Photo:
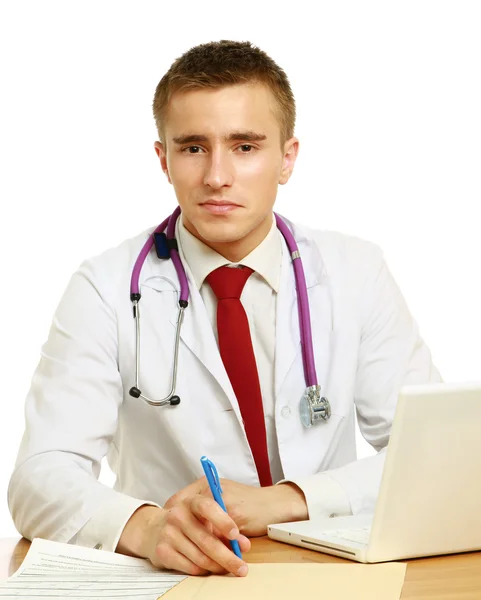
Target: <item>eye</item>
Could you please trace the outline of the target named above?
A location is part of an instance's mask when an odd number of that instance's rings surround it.
[[[197,154],[200,152],[187,152],[192,149],[202,150],[201,149],[199,146],[192,146],[185,148],[181,151],[189,153],[190,154]]]
[[[198,154],[202,151],[203,152],[202,148],[198,146],[188,146],[190,147],[183,148],[181,152],[191,154]],[[240,153],[246,153],[244,154],[251,153],[253,149],[254,151],[254,146],[253,146],[249,144],[242,144],[242,145],[238,147],[244,150],[244,151]]]

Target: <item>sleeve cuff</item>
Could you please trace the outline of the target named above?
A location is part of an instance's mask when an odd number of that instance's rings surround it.
[[[306,501],[309,519],[328,518],[351,515],[352,513],[348,496],[346,492],[338,482],[327,474],[322,473],[311,476],[289,479],[278,482],[279,484],[290,482],[298,486],[304,494]]]
[[[152,502],[137,499],[120,494],[115,503],[107,503],[99,509],[69,542],[76,545],[93,548],[98,548],[107,551],[114,552],[117,546],[122,533],[127,523],[135,511],[143,505],[155,506],[161,508],[158,504]]]

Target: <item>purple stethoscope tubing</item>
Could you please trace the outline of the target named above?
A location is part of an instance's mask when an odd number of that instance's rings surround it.
[[[177,356],[181,323],[183,318],[183,312],[188,305],[189,289],[187,277],[179,255],[175,239],[175,225],[181,211],[179,205],[171,215],[164,220],[153,232],[145,243],[136,261],[131,275],[130,294],[137,328],[136,343],[136,386],[130,389],[130,394],[135,397],[141,397],[150,404],[156,406],[162,406],[168,404],[177,404],[181,401],[174,394],[177,366]],[[174,361],[174,370],[171,389],[167,397],[159,401],[150,400],[139,391],[140,321],[138,304],[140,300],[139,283],[141,269],[154,243],[154,233],[161,233],[167,228],[166,237],[169,242],[170,254],[177,273],[180,285],[180,293],[179,304],[180,308],[177,326]],[[301,345],[304,373],[307,388],[318,386],[314,358],[309,305],[306,281],[301,259],[297,244],[289,228],[280,216],[274,212],[277,226],[286,241],[292,260],[296,283]]]

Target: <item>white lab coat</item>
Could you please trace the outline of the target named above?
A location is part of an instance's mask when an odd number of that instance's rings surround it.
[[[28,538],[38,536],[69,542],[86,523],[96,521],[98,533],[81,543],[106,541],[100,529],[119,530],[142,500],[162,504],[174,493],[204,474],[199,459],[206,454],[216,465],[221,476],[253,486],[259,486],[255,465],[246,439],[236,398],[219,354],[211,324],[187,264],[190,298],[182,328],[176,393],[182,398],[178,407],[152,407],[128,394],[135,381],[135,327],[129,295],[131,271],[150,230],[84,263],[73,276],[57,310],[26,403],[26,429],[9,489],[9,504],[17,529]],[[308,289],[317,377],[332,406],[331,420],[306,430],[300,422],[298,405],[305,388],[293,267],[284,244],[277,308],[275,363],[275,417],[280,457],[285,478],[308,488],[332,480],[346,492],[353,515],[374,506],[383,465],[384,452],[356,461],[354,411],[356,407],[363,436],[377,451],[387,447],[398,391],[403,384],[441,380],[401,294],[387,268],[380,249],[372,243],[335,232],[316,231],[289,223],[302,257]],[[152,249],[141,272],[141,388],[151,399],[166,396],[170,381],[180,286],[171,260],[159,260]],[[97,482],[101,461],[105,454],[118,479],[113,490]],[[322,513],[323,506],[308,503],[310,518]],[[326,506],[327,513],[336,513],[336,506]],[[115,546],[119,533],[107,545]]]

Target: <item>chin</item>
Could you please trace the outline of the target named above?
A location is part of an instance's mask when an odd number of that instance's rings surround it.
[[[229,218],[228,216],[224,217],[214,216],[216,217],[200,217],[189,219],[191,225],[200,237],[209,242],[218,243],[227,243],[236,241],[248,235],[250,230],[249,223],[242,222],[238,219]]]
[[[214,225],[205,224],[199,224],[199,226],[194,225],[199,235],[208,242],[215,243],[228,243],[238,241],[247,235],[247,231],[235,225],[231,225],[224,223],[219,223]]]

